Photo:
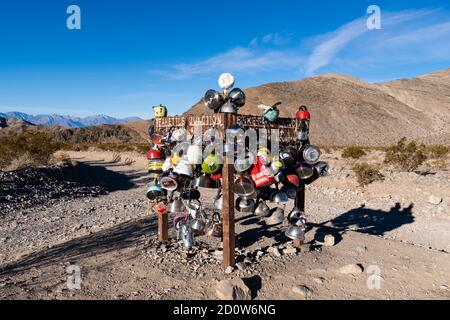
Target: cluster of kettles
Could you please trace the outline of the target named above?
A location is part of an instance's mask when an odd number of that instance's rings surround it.
[[[156,214],[170,214],[179,238],[188,249],[194,245],[194,236],[207,235],[214,237],[222,237],[222,181],[223,157],[217,151],[217,137],[221,136],[217,129],[210,128],[202,139],[193,139],[185,128],[174,128],[164,133],[155,131],[151,137],[153,147],[147,154],[149,171],[151,182],[147,189],[147,197],[152,201],[152,211]],[[235,154],[234,165],[236,178],[232,187],[236,196],[235,209],[242,213],[254,214],[265,221],[267,226],[274,226],[283,223],[285,219],[286,205],[291,199],[297,201],[298,189],[315,181],[321,176],[327,175],[328,163],[320,161],[321,151],[309,143],[309,127],[310,115],[306,107],[302,106],[296,116],[297,122],[297,141],[295,145],[281,147],[281,153],[275,157],[267,148],[259,148],[256,154],[247,151],[244,157],[238,156],[235,146],[231,147]],[[225,92],[220,93],[210,89],[205,96],[205,106],[217,112],[234,113],[245,104],[245,94],[241,89],[235,89],[228,91],[235,81],[229,78],[218,80]],[[304,240],[304,236],[306,220],[303,212],[295,208],[288,214],[289,228],[285,235],[294,240]],[[213,210],[205,210],[200,202],[201,194],[199,188],[217,189]],[[269,122],[276,122],[278,118],[277,104],[271,107],[262,106],[263,112],[262,116]],[[236,124],[231,130],[246,130]]]

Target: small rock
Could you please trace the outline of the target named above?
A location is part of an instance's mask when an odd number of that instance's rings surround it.
[[[314,282],[316,282],[316,283],[321,285],[324,284],[325,280],[324,278],[320,277],[316,278],[314,278]]]
[[[335,245],[335,237],[332,235],[326,235],[324,238],[324,246],[327,247],[331,247]]]
[[[358,264],[350,264],[340,268],[339,271],[342,274],[346,274],[357,275],[363,273],[364,269],[362,265]]]
[[[225,274],[229,274],[233,273],[234,269],[232,266],[230,266],[225,269]]]
[[[251,292],[249,288],[245,284],[242,279],[234,279],[232,280],[223,280],[218,283],[216,287],[216,294],[219,300],[223,300],[244,301],[252,299]]]
[[[304,285],[297,285],[292,288],[292,291],[296,294],[302,297],[306,297],[313,291],[310,288]]]
[[[440,203],[444,200],[441,198],[433,195],[430,195],[429,199],[428,197],[428,201],[430,204],[437,205],[442,204]]]
[[[272,255],[276,257],[281,257],[282,255],[277,247],[274,247],[272,250]]]
[[[242,262],[238,262],[240,263],[236,263],[236,266],[238,270],[243,271],[245,270],[245,264]]]
[[[442,290],[448,290],[449,289],[447,285],[441,285],[440,288]]]
[[[292,255],[297,253],[297,249],[295,248],[286,248],[288,249],[284,249],[283,252],[286,255]]]

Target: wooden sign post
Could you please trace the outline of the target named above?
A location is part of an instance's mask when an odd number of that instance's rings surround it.
[[[158,240],[160,243],[164,243],[168,241],[168,214],[166,213],[167,214],[162,214],[158,215]]]
[[[295,135],[295,129],[297,124],[295,119],[280,118],[277,124],[268,125],[261,117],[227,114],[216,114],[212,115],[191,115],[183,117],[178,117],[155,119],[155,131],[165,131],[171,128],[186,128],[189,133],[194,134],[194,127],[200,126],[203,132],[212,127],[220,130],[225,138],[226,132],[233,124],[238,123],[248,128],[278,130],[280,131],[279,140],[280,143],[288,143],[296,140]],[[225,267],[235,266],[235,203],[233,186],[234,180],[234,164],[229,162],[226,154],[224,157],[224,165],[222,173],[223,179],[222,187],[223,193],[223,263]],[[158,238],[160,242],[166,242],[168,239],[168,215],[163,215],[158,217]],[[304,185],[298,190],[297,196],[298,200],[296,206],[304,212],[305,202],[305,190]],[[299,241],[293,244],[297,246],[303,245]]]
[[[232,187],[234,180],[234,167],[233,163],[229,163],[228,154],[226,154],[224,158],[224,166],[222,174],[223,176],[223,263],[225,268],[235,266],[235,216],[234,205],[235,201],[234,196],[234,191]],[[225,134],[227,129],[235,123],[235,117],[231,114],[226,114],[224,117],[224,128]]]

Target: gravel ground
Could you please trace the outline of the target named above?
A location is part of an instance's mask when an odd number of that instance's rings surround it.
[[[25,209],[16,208],[0,216],[0,299],[216,299],[215,288],[218,281],[224,279],[242,278],[252,290],[253,298],[260,299],[450,299],[449,222],[449,180],[446,172],[429,175],[395,173],[387,176],[386,180],[364,189],[357,187],[347,164],[335,159],[335,155],[327,155],[332,165],[331,175],[308,188],[307,197],[307,211],[311,224],[307,236],[307,244],[300,250],[293,250],[291,242],[283,234],[288,225],[268,229],[255,217],[237,215],[236,229],[238,245],[236,253],[238,265],[232,272],[226,273],[222,266],[221,245],[219,241],[205,237],[196,238],[196,247],[188,252],[174,240],[162,246],[156,242],[156,218],[146,214],[147,204],[144,193],[146,180],[144,169],[145,159],[138,159],[132,167],[110,162],[110,155],[93,153],[72,154],[81,164],[74,183],[83,188],[98,187],[106,193],[77,197],[59,197],[43,204]],[[66,268],[71,265],[81,266],[82,283],[81,290],[68,290]],[[375,269],[381,272],[381,285],[377,290],[367,285]],[[342,273],[341,269],[350,265],[362,265],[362,273],[350,274]],[[336,241],[335,247],[325,247],[321,243],[326,235],[332,235]],[[204,205],[211,205],[212,194],[204,192]]]

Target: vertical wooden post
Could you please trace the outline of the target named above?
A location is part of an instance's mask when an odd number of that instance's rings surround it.
[[[296,201],[295,205],[297,209],[304,213],[305,211],[305,184],[301,184],[299,188],[297,190]],[[303,241],[297,240],[295,240],[293,244],[295,248],[299,248],[303,245]]]
[[[158,241],[162,243],[167,242],[168,240],[168,214],[159,214],[158,217]]]
[[[234,195],[234,191],[232,187],[234,178],[234,167],[232,163],[229,163],[227,155],[224,155],[223,180],[223,262],[225,267],[235,266],[235,230],[234,201],[235,203]],[[224,132],[226,134],[226,130],[235,123],[235,117],[231,114],[223,114]],[[225,136],[225,144],[226,142],[226,135]]]

